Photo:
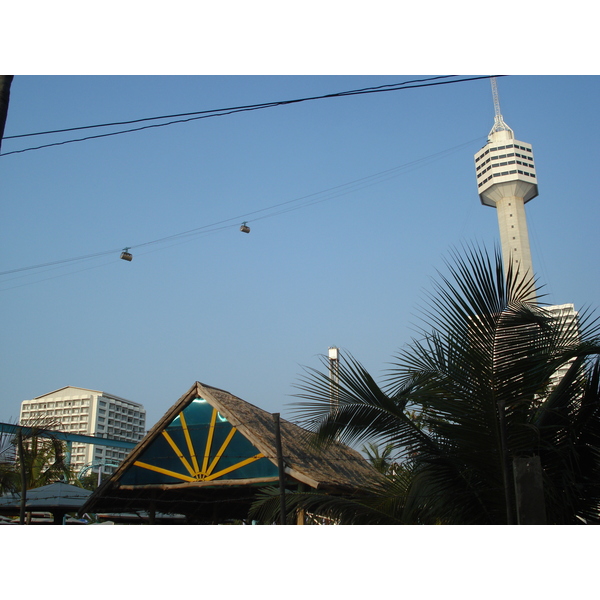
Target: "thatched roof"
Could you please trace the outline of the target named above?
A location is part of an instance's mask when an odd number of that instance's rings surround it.
[[[164,512],[202,512],[201,507],[240,518],[240,513],[245,513],[259,486],[277,485],[278,480],[275,423],[273,415],[223,390],[196,382],[167,412],[128,456],[118,469],[87,501],[81,512],[148,510],[150,506]],[[333,494],[354,494],[378,484],[380,476],[359,453],[342,444],[335,443],[320,451],[314,446],[312,433],[281,418],[280,423],[286,486],[302,485]],[[194,402],[205,402],[203,410],[218,414],[223,437],[229,429],[229,436],[216,457],[211,447],[214,425],[192,425],[193,410],[201,410]],[[244,445],[235,447],[235,457],[231,458],[233,444],[227,445],[235,433]],[[181,474],[174,473],[173,465],[180,466]],[[213,466],[219,463],[231,465],[225,468]],[[206,452],[203,465],[202,451],[205,446]],[[211,468],[207,467],[210,453]],[[179,442],[173,438],[177,433]]]

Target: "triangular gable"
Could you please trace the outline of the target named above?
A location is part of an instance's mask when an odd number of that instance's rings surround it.
[[[156,485],[160,486],[187,483],[208,484],[217,485],[221,482],[233,483],[242,480],[246,483],[252,480],[261,482],[278,477],[277,467],[223,414],[210,394],[205,393],[206,399],[195,393],[179,401],[153,431],[147,440],[134,451],[115,475],[117,486]]]

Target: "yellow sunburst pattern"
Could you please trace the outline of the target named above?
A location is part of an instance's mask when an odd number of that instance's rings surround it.
[[[219,462],[225,453],[237,431],[233,426],[217,451],[213,455],[213,444],[218,412],[213,406],[203,451],[200,455],[196,451],[192,434],[187,424],[183,411],[173,420],[171,428],[178,418],[183,432],[183,437],[185,441],[185,447],[181,448],[166,430],[162,430],[162,435],[177,458],[182,468],[181,472],[140,461],[133,462],[135,466],[188,482],[214,480],[239,469],[264,457],[262,453],[256,454],[224,468],[217,470]],[[203,440],[196,439],[196,443],[201,445]]]

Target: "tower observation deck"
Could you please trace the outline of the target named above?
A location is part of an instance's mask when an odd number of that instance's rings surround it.
[[[497,211],[504,268],[506,273],[511,263],[514,271],[518,270],[521,276],[528,275],[533,276],[533,270],[524,204],[538,195],[537,177],[531,144],[516,140],[512,129],[505,124],[500,113],[495,77],[491,79],[495,110],[495,118],[494,125],[488,136],[487,144],[474,155],[479,197],[483,205],[495,207]]]

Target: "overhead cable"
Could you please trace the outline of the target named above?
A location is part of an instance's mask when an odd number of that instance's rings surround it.
[[[465,82],[489,78],[493,76],[481,76],[443,81],[432,81],[440,79],[446,79],[457,76],[440,76],[419,80],[415,80],[394,84],[389,84],[373,87],[289,100],[275,101],[266,103],[186,113],[145,118],[135,120],[93,125],[66,129],[9,136],[5,136],[3,140],[67,132],[71,131],[130,124],[172,118],[177,118],[177,120],[143,126],[130,129],[67,140],[1,153],[0,157],[57,146],[129,133],[214,117],[225,116],[238,113],[264,109],[310,101],[374,93],[387,92]]]
[[[135,249],[147,246],[215,232],[238,225],[241,220],[261,220],[303,208],[351,193],[399,175],[404,171],[438,159],[452,152],[456,151],[481,139],[478,138],[407,163],[317,192],[275,204],[226,219],[160,238],[142,243],[129,245],[128,248]],[[86,255],[23,267],[0,272],[0,276],[38,269],[53,267],[67,263],[86,260],[120,252],[121,248],[113,249]],[[267,213],[259,217],[260,213]]]

